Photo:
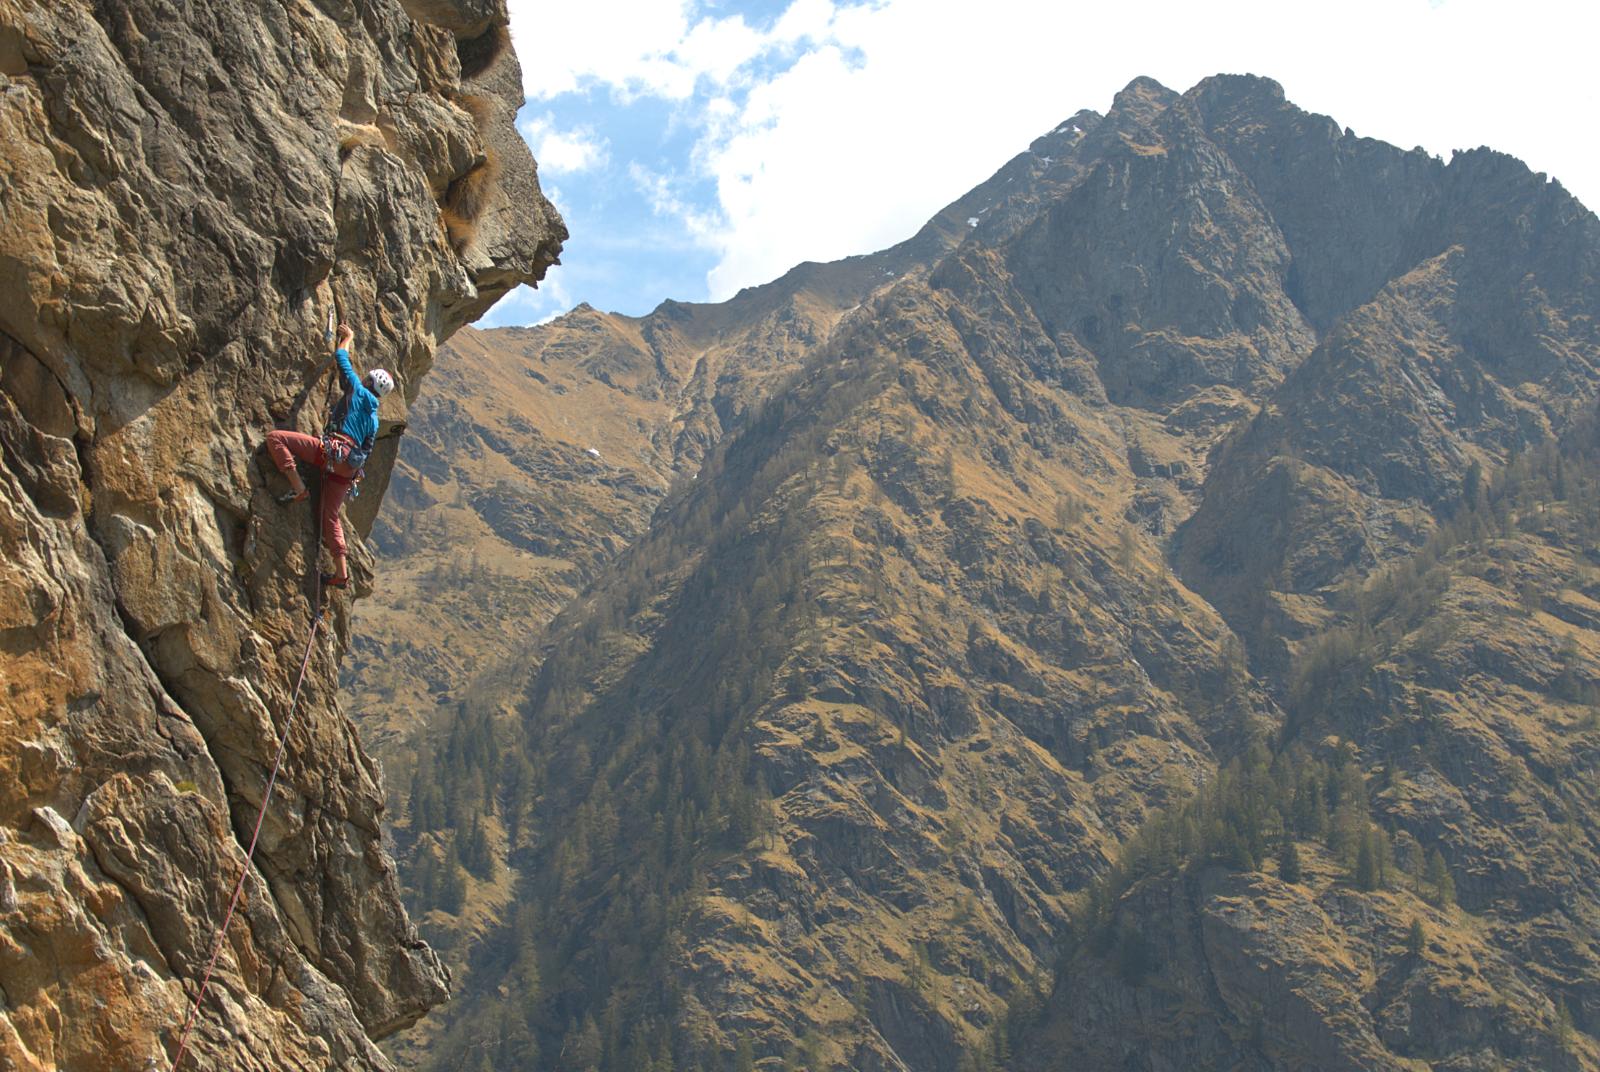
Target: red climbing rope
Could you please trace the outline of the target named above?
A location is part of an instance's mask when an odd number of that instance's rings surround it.
[[[280,771],[290,731],[297,711],[298,701],[305,678],[314,641],[323,618],[322,590],[319,579],[315,613],[284,729],[279,741],[276,755],[249,845],[244,866],[235,885],[229,905],[215,938],[211,955],[198,992],[186,1019],[172,1066],[172,1072],[177,1072],[184,1056],[188,1040],[218,958],[229,925],[240,898],[244,881],[250,870],[267,809]]]

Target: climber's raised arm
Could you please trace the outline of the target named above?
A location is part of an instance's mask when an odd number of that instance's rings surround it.
[[[353,329],[347,324],[340,324],[337,346],[334,357],[349,391],[361,386],[361,380],[354,370],[351,360],[349,350],[354,338]]]

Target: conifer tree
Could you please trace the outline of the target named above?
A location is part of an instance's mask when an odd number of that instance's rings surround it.
[[[1424,927],[1420,919],[1413,917],[1410,923],[1406,946],[1408,956],[1414,959],[1420,957],[1426,945],[1426,935]]]
[[[1574,1047],[1574,1028],[1572,1015],[1564,999],[1558,996],[1556,1003],[1556,1041],[1561,1051],[1571,1053]]]
[[[597,1025],[592,1015],[586,1015],[581,1025],[570,1026],[564,1041],[561,1067],[572,1072],[592,1072],[600,1068],[604,1056],[602,1039]]]
[[[1378,865],[1372,833],[1370,830],[1360,837],[1354,873],[1354,880],[1358,888],[1364,891],[1372,891],[1378,889]]]
[[[1453,877],[1439,850],[1435,848],[1428,859],[1425,879],[1430,900],[1436,905],[1445,906],[1454,904],[1456,893]]]
[[[1279,878],[1284,882],[1294,884],[1300,883],[1302,878],[1302,868],[1297,843],[1291,838],[1285,838],[1279,853],[1278,860]]]
[[[464,908],[467,890],[465,874],[454,859],[447,859],[443,866],[444,873],[440,886],[439,907],[451,915],[458,915]]]

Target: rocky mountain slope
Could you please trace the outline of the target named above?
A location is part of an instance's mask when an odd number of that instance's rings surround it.
[[[402,388],[384,402],[385,429],[404,423],[438,344],[515,285],[540,279],[566,236],[512,122],[522,91],[499,0],[180,5],[2,0],[0,11],[0,281],[0,663],[5,712],[0,735],[0,1065],[21,1070],[167,1068],[245,852],[311,623],[317,537],[308,510],[274,505],[277,480],[258,447],[272,426],[317,427],[326,391],[324,322],[332,309],[358,330],[358,362],[393,369]],[[381,837],[382,785],[336,696],[338,664],[350,637],[350,603],[337,594],[311,651],[304,694],[258,854],[190,1046],[192,1068],[388,1068],[374,1041],[405,1027],[447,995],[446,973],[408,921]],[[349,517],[360,533],[370,528],[396,449],[387,435]],[[364,582],[371,555],[357,546],[356,567]]]
[[[925,270],[967,234],[970,219],[1013,217],[1073,173],[1071,166],[1051,169],[1051,153],[1076,135],[1065,123],[982,185],[948,206],[908,241],[879,253],[824,265],[805,264],[720,306],[667,302],[641,319],[600,312],[586,306],[542,328],[462,332],[440,355],[431,392],[414,409],[390,495],[398,508],[379,520],[372,537],[382,560],[371,599],[363,602],[356,626],[358,656],[345,667],[345,683],[367,740],[386,767],[395,814],[405,816],[413,782],[435,776],[429,757],[465,711],[506,715],[539,665],[529,646],[555,613],[640,534],[675,480],[693,477],[710,446],[739,425],[750,408],[775,390],[874,294],[910,271]],[[455,963],[512,904],[515,871],[482,880],[456,871],[472,887],[460,914],[431,909],[433,898],[416,900],[428,935]],[[406,868],[449,854],[472,820],[454,808],[440,830],[421,831],[400,823],[400,855]],[[402,1053],[425,1043],[425,1031],[395,1043]]]
[[[462,996],[405,1059],[434,1068],[991,1068],[1596,1067],[1593,977],[1594,725],[1588,711],[1583,418],[1594,407],[1600,225],[1557,185],[1488,150],[1441,161],[1367,140],[1293,107],[1267,80],[1219,76],[1181,95],[1139,79],[1102,116],[1080,112],[929,227],[941,244],[838,304],[788,352],[741,335],[716,366],[726,401],[645,409],[683,380],[673,347],[634,340],[636,323],[583,310],[544,328],[471,340],[524,352],[504,373],[539,385],[489,423],[467,385],[410,470],[424,519],[445,504],[546,571],[527,639],[507,635],[497,651],[517,670],[481,693],[417,671],[443,697],[396,818],[414,902],[458,945]],[[1562,491],[1529,460],[1574,451]],[[1514,591],[1530,625],[1509,633],[1495,611]],[[645,325],[686,317],[668,304]]]
[[[806,264],[717,306],[667,301],[646,317],[628,317],[583,306],[541,328],[461,332],[439,356],[434,389],[415,406],[394,478],[397,509],[378,521],[374,535],[385,566],[360,614],[361,655],[346,670],[367,733],[387,763],[409,771],[408,733],[439,720],[436,707],[453,705],[467,683],[487,673],[504,693],[507,663],[524,664],[529,634],[535,633],[615,556],[640,535],[674,480],[694,475],[710,446],[739,425],[746,411],[777,389],[870,297],[908,272],[925,270],[964,237],[980,214],[996,226],[1075,173],[1067,160],[1052,170],[1050,154],[1073,137],[1066,123],[987,182],[945,208],[912,238],[883,252],[827,264]]]

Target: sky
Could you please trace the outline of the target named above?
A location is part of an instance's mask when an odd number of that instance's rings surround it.
[[[1453,151],[1489,144],[1556,178],[1590,207],[1600,207],[1600,3],[1590,0],[1100,0],[580,0],[509,0],[513,38],[523,66],[526,101],[518,122],[539,163],[541,183],[572,231],[561,260],[538,289],[520,288],[494,308],[485,325],[540,323],[583,303],[638,316],[664,300],[719,301],[807,260],[826,261],[890,246],[1082,107],[1104,113],[1118,90],[1142,74],[1181,92],[1211,73],[1254,73],[1280,81],[1291,101],[1365,135],[1448,158]]]

